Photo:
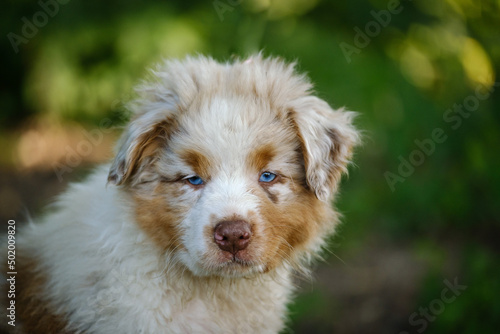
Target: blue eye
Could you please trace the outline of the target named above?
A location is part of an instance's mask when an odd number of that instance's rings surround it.
[[[190,184],[198,186],[199,185],[203,185],[204,183],[204,181],[200,178],[202,177],[197,176],[193,176],[186,179]]]
[[[268,183],[274,181],[277,176],[276,174],[269,172],[264,172],[260,175],[259,182],[263,182]]]

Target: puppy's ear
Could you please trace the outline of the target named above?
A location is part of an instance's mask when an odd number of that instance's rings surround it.
[[[165,145],[174,121],[169,119],[164,114],[148,115],[148,114],[140,116],[131,122],[122,136],[118,144],[118,149],[114,160],[111,166],[107,181],[116,185],[120,185],[128,182],[143,169],[147,164],[153,160],[158,150]]]
[[[352,123],[355,113],[342,110],[332,110],[326,102],[314,96],[307,96],[294,103],[292,115],[300,136],[304,157],[307,184],[315,193],[318,199],[326,202],[336,190],[342,174],[347,172],[347,166],[351,159],[353,146],[359,142],[360,137],[358,132],[354,127]]]
[[[151,76],[135,89],[137,94],[136,98],[128,103],[127,107],[134,117],[122,136],[118,146],[115,159],[112,163],[108,177],[108,182],[119,185],[132,181],[137,182],[141,180],[137,176],[148,177],[142,172],[147,165],[154,160],[159,149],[167,144],[168,138],[177,128],[177,117],[180,112],[187,109],[196,94],[198,87],[196,76],[201,61],[194,58],[188,58],[182,62],[175,60],[162,62],[151,70]]]

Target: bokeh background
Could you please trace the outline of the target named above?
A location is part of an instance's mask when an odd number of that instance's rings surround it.
[[[289,333],[498,333],[500,329],[500,113],[500,66],[500,1],[472,0],[358,0],[354,1],[314,0],[225,0],[209,1],[59,0],[6,0],[0,12],[1,41],[0,116],[0,220],[15,219],[21,227],[27,214],[36,216],[68,182],[81,180],[92,166],[111,158],[112,144],[128,116],[124,109],[134,84],[147,74],[147,67],[165,57],[180,57],[201,52],[222,60],[263,50],[265,55],[279,55],[288,60],[297,60],[299,70],[309,73],[319,95],[335,107],[343,106],[360,113],[357,124],[365,132],[364,145],[359,149],[336,204],[344,216],[344,222],[323,261],[317,264],[313,280],[299,280],[296,300],[290,307]]]

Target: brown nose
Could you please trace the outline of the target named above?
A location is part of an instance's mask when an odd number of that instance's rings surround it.
[[[237,221],[224,221],[216,225],[214,232],[214,238],[215,242],[220,249],[231,253],[234,255],[239,251],[243,250],[247,247],[251,237],[251,232],[250,225],[244,221],[241,220]]]

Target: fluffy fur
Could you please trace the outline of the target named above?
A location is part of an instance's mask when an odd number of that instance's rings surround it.
[[[275,333],[283,329],[286,318],[286,306],[292,291],[291,273],[295,270],[305,270],[336,226],[338,217],[330,205],[351,156],[351,149],[358,141],[358,133],[352,125],[353,113],[329,108],[327,103],[311,94],[311,85],[305,76],[296,73],[293,64],[257,55],[244,61],[221,63],[201,56],[167,61],[152,71],[151,79],[138,88],[138,98],[129,105],[133,116],[120,141],[114,161],[110,165],[101,167],[84,183],[72,185],[58,200],[55,211],[18,234],[17,331],[24,333]],[[214,229],[222,222],[244,221],[251,229],[248,247],[233,254],[218,247],[214,237]],[[259,179],[264,172],[274,173],[277,177],[268,183]],[[204,184],[193,185],[188,180],[196,175]]]

